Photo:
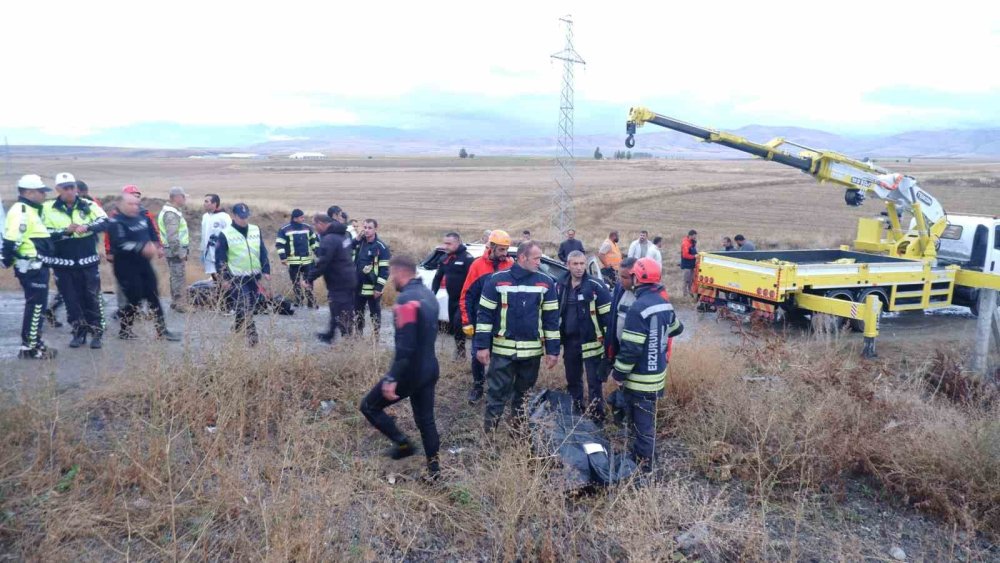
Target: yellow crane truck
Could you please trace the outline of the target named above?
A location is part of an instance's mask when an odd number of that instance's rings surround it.
[[[694,278],[700,301],[739,315],[776,320],[786,315],[831,314],[864,333],[863,356],[874,357],[879,324],[883,312],[937,309],[961,304],[977,311],[979,289],[1000,289],[1000,220],[994,216],[948,215],[939,201],[921,188],[913,177],[884,170],[872,162],[856,160],[835,152],[811,148],[778,138],[760,144],[729,133],[703,128],[638,107],[631,109],[627,123],[626,146],[632,149],[637,128],[648,122],[797,169],[820,181],[844,187],[846,204],[859,207],[869,196],[884,200],[887,210],[880,217],[860,218],[854,248],[843,246],[838,249],[700,252]],[[904,229],[904,214],[909,220]]]

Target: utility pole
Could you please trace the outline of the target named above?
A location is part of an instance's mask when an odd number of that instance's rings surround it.
[[[572,198],[575,184],[573,171],[574,165],[574,64],[586,65],[585,62],[575,49],[573,42],[573,22],[571,16],[567,15],[559,20],[565,24],[565,46],[563,50],[552,55],[551,58],[563,61],[563,69],[557,145],[556,169],[555,173],[556,189],[553,199],[553,208],[552,227],[558,231],[557,241],[574,223],[574,214]]]

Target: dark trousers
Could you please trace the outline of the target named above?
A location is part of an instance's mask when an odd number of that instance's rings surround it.
[[[573,398],[574,406],[581,412],[589,408],[596,419],[603,420],[605,407],[602,389],[604,380],[600,371],[601,356],[584,359],[582,355],[581,340],[567,336],[563,341],[564,347],[564,364],[567,383],[567,391]],[[588,392],[588,401],[584,402],[583,376],[585,370]]]
[[[98,266],[94,265],[75,269],[62,268],[53,270],[57,287],[65,302],[67,313],[67,320],[75,331],[85,331],[98,335],[103,334],[105,328],[105,323],[99,271]]]
[[[456,354],[460,355],[465,353],[466,345],[466,340],[465,335],[462,329],[461,313],[459,305],[459,299],[457,295],[453,298],[449,294],[448,306],[450,331],[454,338],[456,346]]]
[[[335,339],[337,328],[346,337],[351,335],[353,331],[353,325],[354,305],[352,293],[328,293],[328,304],[330,312],[329,330],[329,334],[331,341]]]
[[[485,410],[484,427],[487,432],[495,430],[504,412],[507,403],[511,402],[511,416],[517,419],[524,416],[524,405],[527,392],[533,387],[537,380],[540,366],[540,358],[535,358],[523,360],[514,360],[508,357],[491,354],[491,361],[486,375],[487,389],[487,402]]]
[[[59,308],[65,306],[65,301],[62,295],[59,291],[57,286],[57,291],[52,300],[52,302],[45,313],[47,319],[51,322],[56,323],[56,314]]]
[[[300,282],[305,280],[311,266],[311,264],[289,264],[289,276],[293,285],[294,299],[295,306],[301,306],[304,304],[308,307],[312,308],[316,306],[316,303],[311,283],[309,288],[305,288],[301,287]]]
[[[359,335],[362,334],[365,324],[365,312],[366,306],[369,310],[373,326],[373,332],[378,335],[381,322],[381,298],[376,298],[372,296],[362,295],[358,293],[355,300],[354,312],[356,316],[356,325]]]
[[[364,398],[358,407],[369,423],[396,444],[401,444],[408,439],[396,424],[394,418],[383,412],[386,408],[406,398],[410,398],[415,423],[421,435],[424,450],[428,460],[433,460],[438,454],[440,442],[434,415],[434,402],[437,377],[428,383],[411,390],[396,389],[400,399],[388,401],[382,394],[382,382],[377,383]]]
[[[254,310],[257,303],[259,292],[256,278],[252,276],[242,276],[231,280],[231,289],[235,312],[235,320],[233,330],[238,333],[243,332],[251,339],[255,338],[257,334],[254,319]]]
[[[35,270],[29,270],[23,273],[15,270],[15,274],[23,289],[25,303],[22,321],[21,340],[22,347],[35,348],[42,345],[43,315],[48,304],[48,295],[50,272],[48,266]]]
[[[141,258],[132,258],[127,260],[117,256],[113,266],[116,279],[125,296],[128,303],[119,313],[121,333],[129,333],[142,302],[147,301],[150,311],[154,314],[157,334],[162,335],[166,330],[164,315],[158,295],[157,277],[149,261]]]
[[[652,393],[635,392],[624,388],[624,395],[626,403],[626,415],[628,422],[628,430],[632,443],[631,451],[636,462],[649,468],[654,456],[656,395]]]

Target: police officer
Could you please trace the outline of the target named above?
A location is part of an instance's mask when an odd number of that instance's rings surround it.
[[[171,309],[181,313],[186,312],[184,304],[186,285],[186,272],[185,265],[189,255],[190,237],[187,223],[182,211],[186,202],[186,193],[182,187],[175,186],[169,189],[169,200],[162,208],[158,216],[158,227],[160,240],[164,250],[169,269],[171,298]]]
[[[675,314],[661,283],[662,264],[654,259],[648,257],[637,260],[631,274],[635,285],[636,299],[626,315],[618,354],[611,375],[624,389],[629,432],[632,438],[632,457],[644,472],[651,472],[655,446],[655,416],[657,399],[663,395],[670,352],[670,339],[683,331],[683,326]]]
[[[88,334],[92,335],[90,347],[96,349],[102,348],[102,337],[106,327],[105,322],[99,270],[98,238],[95,234],[108,230],[110,224],[104,211],[99,206],[78,196],[77,182],[71,174],[63,172],[56,175],[57,198],[45,202],[43,210],[43,221],[52,238],[55,256],[53,271],[58,289],[63,298],[67,311],[67,320],[72,327],[73,337],[69,345],[73,349],[82,346],[86,341]]]
[[[17,184],[19,197],[6,213],[1,255],[3,268],[15,267],[15,275],[23,288],[25,305],[22,321],[21,342],[18,357],[22,359],[48,359],[56,357],[56,350],[47,348],[42,339],[43,314],[47,306],[50,271],[49,266],[53,258],[52,242],[41,216],[47,191],[51,191],[38,175],[31,174],[21,177]]]
[[[485,283],[477,312],[474,344],[479,361],[487,366],[487,405],[485,410],[484,427],[488,433],[496,429],[508,401],[513,403],[511,410],[517,426],[523,414],[525,395],[537,381],[541,359],[544,354],[546,367],[550,369],[557,363],[560,346],[558,299],[555,280],[539,271],[542,254],[539,244],[529,240],[518,245],[516,263],[510,269],[493,274]]]
[[[604,422],[604,403],[602,387],[606,374],[602,374],[599,369],[604,352],[604,342],[611,310],[611,294],[602,281],[590,277],[586,272],[586,255],[581,251],[573,250],[566,256],[569,275],[566,283],[561,286],[560,305],[560,326],[561,342],[564,349],[564,363],[568,390],[579,413],[589,412],[598,423]],[[583,374],[585,370],[587,375],[588,401],[585,408],[584,401]]]
[[[259,293],[258,281],[261,277],[270,280],[270,268],[266,247],[262,242],[260,228],[247,222],[252,213],[246,203],[239,203],[233,206],[233,223],[219,234],[215,250],[216,270],[222,277],[224,290],[231,291],[235,304],[235,317],[234,332],[245,332],[250,346],[258,344],[259,338],[253,316]]]
[[[152,220],[148,213],[144,213],[137,194],[125,192],[118,206],[118,213],[112,220],[108,231],[113,258],[113,270],[119,287],[125,295],[126,304],[119,312],[119,338],[125,340],[136,339],[133,324],[142,301],[146,301],[155,318],[157,338],[173,341],[180,341],[180,336],[167,330],[164,314],[158,295],[158,283],[151,261],[159,256],[162,250],[158,244],[158,235],[151,224]]]
[[[415,260],[407,256],[398,256],[390,259],[390,276],[399,295],[393,311],[395,328],[395,356],[388,372],[361,401],[360,410],[371,424],[394,443],[389,455],[394,459],[401,459],[415,454],[415,447],[408,437],[399,430],[393,418],[384,412],[386,408],[406,398],[410,398],[415,423],[421,435],[429,476],[435,479],[440,472],[438,454],[440,440],[434,418],[435,387],[439,376],[439,367],[435,354],[435,346],[439,308],[436,298],[417,276]]]
[[[463,324],[460,313],[460,298],[470,267],[474,260],[462,243],[461,236],[456,232],[450,232],[444,235],[442,247],[447,254],[438,268],[432,282],[431,289],[432,293],[436,296],[443,282],[448,296],[448,314],[450,329],[456,344],[455,359],[466,357],[465,341],[465,335],[462,329]]]
[[[369,218],[364,220],[362,231],[354,242],[355,256],[355,263],[358,279],[358,289],[355,302],[355,311],[358,333],[362,333],[365,323],[364,319],[365,307],[369,309],[372,320],[374,334],[378,335],[381,319],[381,308],[380,301],[388,275],[389,260],[391,259],[390,248],[377,235],[378,222],[374,219]]]
[[[312,218],[315,229],[322,237],[316,253],[317,259],[302,282],[303,285],[310,286],[322,275],[327,288],[330,313],[329,331],[317,335],[322,342],[332,343],[336,336],[336,329],[339,328],[344,336],[348,336],[352,333],[353,323],[354,296],[357,279],[352,257],[352,239],[347,236],[345,224],[322,214],[317,214]]]
[[[313,228],[305,222],[304,212],[300,209],[294,209],[290,216],[291,221],[279,229],[276,238],[276,249],[281,263],[287,266],[295,297],[295,305],[300,307],[304,304],[311,309],[316,307],[312,286],[300,283],[305,280],[314,261],[314,253],[319,245],[319,241]]]

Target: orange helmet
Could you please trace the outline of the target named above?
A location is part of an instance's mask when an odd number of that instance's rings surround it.
[[[638,284],[656,284],[661,282],[662,272],[662,265],[657,261],[652,258],[645,257],[639,259],[632,268],[632,273],[635,277]]]
[[[510,235],[505,231],[497,229],[492,231],[488,239],[489,243],[501,246],[511,246],[512,241]]]

